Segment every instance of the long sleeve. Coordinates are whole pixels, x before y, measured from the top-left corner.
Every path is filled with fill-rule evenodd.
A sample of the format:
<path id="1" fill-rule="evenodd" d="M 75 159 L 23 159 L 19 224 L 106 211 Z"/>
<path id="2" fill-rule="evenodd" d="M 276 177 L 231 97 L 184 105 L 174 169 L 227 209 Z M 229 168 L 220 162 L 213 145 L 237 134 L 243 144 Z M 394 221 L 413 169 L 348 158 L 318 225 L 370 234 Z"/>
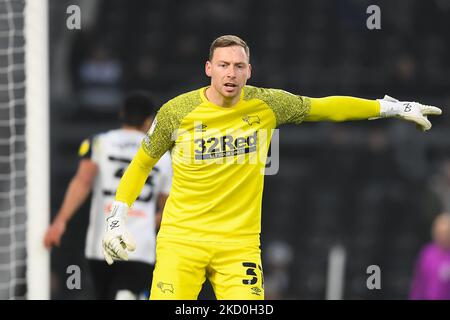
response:
<path id="1" fill-rule="evenodd" d="M 304 121 L 337 121 L 364 120 L 380 116 L 380 103 L 376 100 L 370 100 L 346 96 L 332 96 L 320 98 L 314 98 L 290 93 L 284 90 L 260 88 L 250 86 L 246 86 L 244 92 L 247 99 L 256 98 L 264 101 L 272 110 L 276 118 L 276 126 L 289 123 L 296 124 L 300 124 Z"/>
<path id="2" fill-rule="evenodd" d="M 138 197 L 153 167 L 166 151 L 170 149 L 174 143 L 173 139 L 174 125 L 170 106 L 166 104 L 159 111 L 151 127 L 146 136 L 143 140 L 141 146 L 122 177 L 116 193 L 116 201 L 126 202 L 130 208 Z"/>
<path id="3" fill-rule="evenodd" d="M 305 121 L 338 121 L 361 120 L 380 116 L 380 106 L 378 100 L 370 100 L 352 97 L 342 96 L 329 96 L 331 97 L 317 98 L 310 98 L 311 107 L 308 114 L 306 117 Z"/>
<path id="4" fill-rule="evenodd" d="M 279 89 L 274 89 L 262 88 L 250 86 L 246 86 L 244 92 L 244 96 L 246 100 L 254 99 L 258 99 L 263 101 L 267 104 L 274 114 L 276 121 L 276 127 L 285 124 L 299 124 L 304 121 L 306 116 L 310 110 L 310 98 L 298 95 Z"/>
<path id="5" fill-rule="evenodd" d="M 128 167 L 121 179 L 116 194 L 116 200 L 122 202 L 127 203 L 130 208 L 139 195 L 153 167 L 157 162 L 159 158 L 153 158 L 148 155 L 141 146 L 137 153 Z"/>

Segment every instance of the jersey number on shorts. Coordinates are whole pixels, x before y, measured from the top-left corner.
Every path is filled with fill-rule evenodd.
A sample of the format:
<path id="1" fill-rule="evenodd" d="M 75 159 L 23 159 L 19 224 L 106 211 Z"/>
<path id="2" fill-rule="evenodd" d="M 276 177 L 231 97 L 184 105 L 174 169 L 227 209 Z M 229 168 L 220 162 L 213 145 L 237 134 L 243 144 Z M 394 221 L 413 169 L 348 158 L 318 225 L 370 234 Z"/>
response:
<path id="1" fill-rule="evenodd" d="M 254 285 L 256 284 L 258 280 L 258 276 L 256 272 L 255 272 L 257 268 L 260 270 L 262 283 L 263 286 L 263 275 L 261 266 L 251 262 L 243 262 L 242 264 L 246 269 L 246 275 L 251 276 L 250 278 L 241 280 L 243 281 L 241 282 L 246 285 Z"/>

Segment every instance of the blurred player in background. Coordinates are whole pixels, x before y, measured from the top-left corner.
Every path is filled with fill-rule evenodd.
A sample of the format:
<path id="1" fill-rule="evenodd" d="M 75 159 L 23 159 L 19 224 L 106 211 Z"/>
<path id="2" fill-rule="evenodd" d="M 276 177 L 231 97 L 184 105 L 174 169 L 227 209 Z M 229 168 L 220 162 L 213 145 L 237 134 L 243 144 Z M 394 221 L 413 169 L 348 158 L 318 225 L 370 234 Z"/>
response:
<path id="1" fill-rule="evenodd" d="M 129 261 L 123 261 L 110 268 L 105 262 L 100 242 L 105 230 L 105 217 L 110 210 L 119 181 L 134 155 L 140 147 L 141 143 L 153 120 L 154 114 L 154 108 L 152 100 L 144 93 L 139 92 L 128 95 L 120 112 L 120 116 L 122 124 L 121 128 L 96 135 L 82 142 L 79 150 L 80 162 L 76 175 L 71 180 L 61 207 L 45 236 L 44 243 L 47 248 L 60 244 L 61 238 L 65 231 L 67 223 L 85 201 L 93 188 L 93 193 L 85 252 L 91 271 L 97 299 L 123 299 L 137 297 L 149 291 L 155 260 L 155 243 L 156 231 L 159 227 L 161 219 L 161 214 L 170 190 L 172 173 L 170 157 L 168 153 L 164 154 L 156 165 L 150 176 L 145 177 L 144 186 L 134 205 L 133 209 L 129 211 L 127 225 L 137 240 L 137 248 L 129 257 Z"/>
<path id="2" fill-rule="evenodd" d="M 450 213 L 443 213 L 436 217 L 433 223 L 432 230 L 433 241 L 424 247 L 421 251 L 417 260 L 410 295 L 410 299 L 415 300 L 450 300 Z"/>
<path id="3" fill-rule="evenodd" d="M 273 129 L 285 123 L 299 124 L 305 121 L 341 121 L 396 117 L 414 122 L 422 130 L 430 129 L 431 125 L 426 116 L 441 113 L 441 109 L 412 102 L 400 102 L 387 96 L 381 100 L 370 100 L 341 96 L 314 98 L 292 94 L 283 90 L 259 88 L 245 85 L 251 74 L 249 46 L 237 36 L 221 36 L 212 43 L 205 71 L 211 82 L 209 86 L 178 96 L 162 106 L 139 150 L 121 180 L 111 214 L 107 219 L 108 230 L 103 239 L 106 261 L 111 264 L 114 260 L 127 259 L 127 250 L 135 248 L 126 230 L 125 219 L 131 206 L 139 194 L 147 176 L 162 155 L 171 150 L 174 175 L 173 185 L 164 212 L 161 227 L 157 241 L 157 256 L 151 292 L 151 299 L 196 299 L 206 276 L 210 280 L 217 299 L 264 299 L 264 290 L 260 247 L 261 207 L 264 177 L 264 170 Z"/>

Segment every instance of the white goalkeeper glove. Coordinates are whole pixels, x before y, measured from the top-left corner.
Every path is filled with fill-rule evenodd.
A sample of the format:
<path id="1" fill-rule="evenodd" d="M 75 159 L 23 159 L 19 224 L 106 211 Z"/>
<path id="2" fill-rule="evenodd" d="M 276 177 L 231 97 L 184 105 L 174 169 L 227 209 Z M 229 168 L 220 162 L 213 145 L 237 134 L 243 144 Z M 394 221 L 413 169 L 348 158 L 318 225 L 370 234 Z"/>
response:
<path id="1" fill-rule="evenodd" d="M 434 106 L 425 105 L 415 102 L 402 102 L 398 100 L 387 95 L 382 99 L 378 99 L 380 106 L 380 117 L 370 118 L 370 120 L 374 119 L 390 117 L 395 117 L 416 123 L 416 127 L 421 130 L 424 131 L 431 129 L 432 125 L 426 116 L 431 115 L 439 115 L 443 112 L 441 109 Z"/>
<path id="2" fill-rule="evenodd" d="M 107 229 L 102 241 L 103 253 L 106 261 L 109 265 L 113 264 L 114 260 L 128 260 L 128 251 L 134 251 L 136 247 L 135 242 L 129 233 L 125 230 L 125 223 L 128 211 L 128 207 L 126 203 L 115 201 L 113 204 L 110 215 L 106 218 Z"/>

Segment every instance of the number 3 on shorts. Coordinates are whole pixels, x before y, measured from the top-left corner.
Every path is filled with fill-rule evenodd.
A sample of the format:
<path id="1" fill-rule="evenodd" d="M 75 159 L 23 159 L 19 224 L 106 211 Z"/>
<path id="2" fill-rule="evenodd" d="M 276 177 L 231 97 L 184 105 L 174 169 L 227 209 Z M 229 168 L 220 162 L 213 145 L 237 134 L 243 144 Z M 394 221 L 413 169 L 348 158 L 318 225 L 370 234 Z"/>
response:
<path id="1" fill-rule="evenodd" d="M 252 285 L 253 287 L 251 288 L 254 294 L 258 295 L 262 291 L 258 287 L 258 275 L 256 271 L 259 270 L 260 273 L 261 285 L 262 290 L 264 288 L 264 283 L 262 267 L 261 266 L 251 262 L 243 262 L 242 264 L 245 269 L 246 275 L 249 277 L 244 278 L 241 282 L 245 285 Z"/>

